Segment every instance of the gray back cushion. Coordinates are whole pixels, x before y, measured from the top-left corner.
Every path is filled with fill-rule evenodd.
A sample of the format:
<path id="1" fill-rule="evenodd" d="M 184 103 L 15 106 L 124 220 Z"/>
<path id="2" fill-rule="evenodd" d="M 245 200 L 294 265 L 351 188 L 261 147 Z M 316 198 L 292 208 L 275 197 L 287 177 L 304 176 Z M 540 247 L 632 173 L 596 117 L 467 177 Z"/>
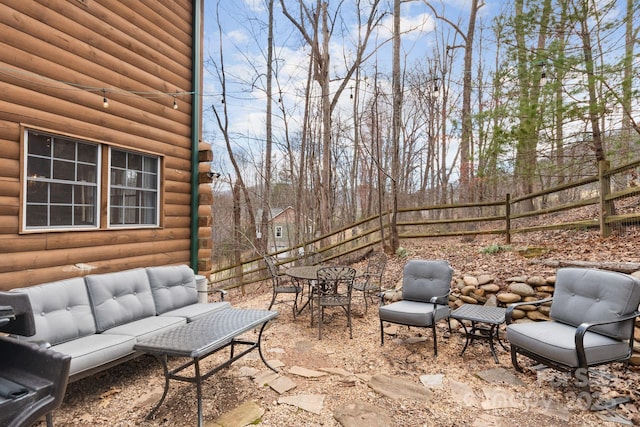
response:
<path id="1" fill-rule="evenodd" d="M 450 290 L 453 270 L 448 262 L 443 260 L 411 260 L 404 266 L 402 295 L 403 300 L 407 300 L 424 302 L 428 302 L 432 297 L 446 295 Z M 438 304 L 447 304 L 447 297 L 438 300 Z"/>
<path id="2" fill-rule="evenodd" d="M 98 332 L 102 332 L 113 327 L 151 316 L 155 316 L 155 307 L 148 278 L 144 268 L 138 268 L 114 273 L 98 274 L 86 276 L 86 285 L 96 322 L 96 328 Z"/>
<path id="3" fill-rule="evenodd" d="M 70 279 L 17 289 L 11 292 L 27 293 L 33 311 L 36 334 L 28 338 L 29 341 L 44 341 L 54 345 L 92 334 L 96 332 L 94 319 L 85 285 L 84 277 Z"/>
<path id="4" fill-rule="evenodd" d="M 576 327 L 584 322 L 607 321 L 613 321 L 638 309 L 640 302 L 640 281 L 632 276 L 621 273 L 594 269 L 574 268 L 562 268 L 557 271 L 554 295 L 550 315 L 553 319 Z M 590 330 L 618 339 L 624 339 L 629 338 L 633 327 L 633 320 L 627 322 L 596 326 Z"/>
<path id="5" fill-rule="evenodd" d="M 155 304 L 155 308 L 158 315 L 178 308 L 197 303 L 198 296 L 194 272 L 186 265 L 172 266 L 148 267 L 146 270 L 149 280 Z"/>

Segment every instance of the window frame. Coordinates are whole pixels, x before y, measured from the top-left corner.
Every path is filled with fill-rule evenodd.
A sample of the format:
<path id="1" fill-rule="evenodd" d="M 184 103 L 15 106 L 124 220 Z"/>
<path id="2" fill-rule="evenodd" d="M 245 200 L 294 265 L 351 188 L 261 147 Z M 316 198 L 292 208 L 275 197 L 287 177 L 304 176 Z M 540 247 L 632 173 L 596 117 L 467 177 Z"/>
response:
<path id="1" fill-rule="evenodd" d="M 154 156 L 134 150 L 118 147 L 108 146 L 108 160 L 107 164 L 108 170 L 108 175 L 106 187 L 108 191 L 106 209 L 106 220 L 107 228 L 111 229 L 152 228 L 156 228 L 160 226 L 161 198 L 161 166 L 162 164 L 160 156 Z M 152 191 L 155 192 L 155 205 L 154 222 L 146 224 L 144 223 L 112 223 L 112 210 L 113 206 L 112 201 L 114 185 L 112 181 L 113 173 L 113 151 L 116 150 L 126 154 L 128 159 L 128 154 L 140 156 L 144 159 L 151 159 L 155 160 L 155 189 Z M 141 188 L 145 191 L 149 192 L 150 190 L 143 187 L 138 187 L 123 185 L 117 185 L 122 189 L 139 192 Z M 138 172 L 144 175 L 151 175 L 151 173 L 143 169 L 138 171 L 132 169 L 126 168 L 124 173 L 133 172 Z M 128 208 L 138 210 L 147 208 L 135 205 Z M 122 208 L 127 210 L 127 205 L 123 203 Z"/>
<path id="2" fill-rule="evenodd" d="M 21 125 L 20 176 L 19 227 L 19 234 L 28 234 L 75 231 L 93 231 L 162 228 L 164 207 L 163 186 L 165 174 L 164 167 L 164 157 L 157 153 L 149 152 L 89 138 L 63 133 L 28 125 Z M 94 224 L 88 225 L 77 225 L 69 224 L 57 226 L 51 226 L 51 212 L 47 213 L 47 225 L 43 226 L 27 225 L 28 214 L 30 205 L 27 199 L 29 182 L 34 182 L 33 177 L 28 177 L 30 161 L 33 157 L 30 153 L 29 148 L 31 134 L 38 136 L 48 136 L 77 143 L 96 145 L 95 186 L 95 199 L 92 208 L 94 212 Z M 155 177 L 153 181 L 153 191 L 152 198 L 155 205 L 151 223 L 111 224 L 111 186 L 112 168 L 111 155 L 113 149 L 126 153 L 141 156 L 143 164 L 148 159 L 155 163 Z M 50 207 L 51 191 L 49 187 L 46 204 Z M 77 168 L 78 158 L 71 160 Z M 70 185 L 85 181 L 77 181 L 70 181 Z M 72 223 L 74 213 L 72 209 L 70 218 Z M 52 181 L 48 178 L 42 182 Z M 149 184 L 147 179 L 143 184 Z"/>

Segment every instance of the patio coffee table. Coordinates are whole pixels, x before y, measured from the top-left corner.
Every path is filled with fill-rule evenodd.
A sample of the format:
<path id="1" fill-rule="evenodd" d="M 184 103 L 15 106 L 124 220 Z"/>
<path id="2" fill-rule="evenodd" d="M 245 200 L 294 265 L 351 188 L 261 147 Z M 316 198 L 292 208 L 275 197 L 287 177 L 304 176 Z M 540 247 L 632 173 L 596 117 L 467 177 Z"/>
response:
<path id="1" fill-rule="evenodd" d="M 489 347 L 495 362 L 499 363 L 494 346 L 494 337 L 499 342 L 503 349 L 507 350 L 498 335 L 498 329 L 499 325 L 505 322 L 506 309 L 501 307 L 488 306 L 472 304 L 464 304 L 450 314 L 450 317 L 460 321 L 465 331 L 465 344 L 460 354 L 462 356 L 470 343 L 477 339 L 485 340 L 489 342 Z M 471 328 L 468 330 L 463 320 L 471 321 Z M 489 326 L 478 325 L 479 323 L 484 324 Z"/>
<path id="2" fill-rule="evenodd" d="M 269 365 L 262 354 L 261 343 L 262 334 L 269 320 L 279 316 L 277 311 L 229 308 L 218 311 L 200 319 L 166 331 L 150 338 L 142 340 L 134 346 L 134 350 L 151 354 L 157 358 L 162 365 L 165 378 L 165 382 L 163 394 L 160 400 L 146 416 L 149 420 L 161 405 L 166 397 L 171 379 L 196 384 L 198 411 L 198 426 L 202 426 L 202 381 L 257 348 L 261 359 L 266 366 L 277 373 L 277 370 Z M 230 357 L 226 361 L 204 373 L 200 372 L 200 361 L 230 345 Z M 245 332 L 261 326 L 256 342 L 235 338 Z M 176 368 L 169 370 L 167 361 L 170 356 L 188 358 L 192 359 Z M 180 373 L 191 366 L 195 369 L 193 376 L 180 375 Z M 235 345 L 245 345 L 250 346 L 239 353 L 234 355 Z"/>

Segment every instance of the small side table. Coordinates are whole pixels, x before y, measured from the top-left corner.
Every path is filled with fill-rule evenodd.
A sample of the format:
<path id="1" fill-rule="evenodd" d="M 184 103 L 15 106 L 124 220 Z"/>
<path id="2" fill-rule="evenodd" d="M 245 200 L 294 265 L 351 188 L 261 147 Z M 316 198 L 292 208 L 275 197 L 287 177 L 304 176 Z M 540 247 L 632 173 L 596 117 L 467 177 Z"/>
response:
<path id="1" fill-rule="evenodd" d="M 498 335 L 498 329 L 499 325 L 505 322 L 506 308 L 471 304 L 464 304 L 450 314 L 450 318 L 459 320 L 465 331 L 466 342 L 460 355 L 463 355 L 468 346 L 473 340 L 478 339 L 489 341 L 489 347 L 495 362 L 499 364 L 494 345 L 494 337 L 499 342 L 503 349 L 507 350 Z M 471 321 L 472 328 L 468 329 L 463 320 Z M 480 323 L 489 326 L 478 325 Z"/>

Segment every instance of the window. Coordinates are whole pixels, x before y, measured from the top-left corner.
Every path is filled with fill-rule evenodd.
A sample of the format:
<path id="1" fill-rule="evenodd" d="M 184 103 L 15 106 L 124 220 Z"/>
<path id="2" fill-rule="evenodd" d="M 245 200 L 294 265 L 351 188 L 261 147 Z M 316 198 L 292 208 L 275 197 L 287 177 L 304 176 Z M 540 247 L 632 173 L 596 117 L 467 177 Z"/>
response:
<path id="1" fill-rule="evenodd" d="M 110 176 L 109 194 L 110 194 L 109 224 L 113 226 L 148 225 L 158 225 L 158 213 L 159 189 L 158 158 L 115 149 L 111 149 Z"/>
<path id="2" fill-rule="evenodd" d="M 160 222 L 159 213 L 160 189 L 160 157 L 112 148 L 96 143 L 34 130 L 25 130 L 25 166 L 24 173 L 22 229 L 28 231 L 43 231 L 63 229 L 97 229 L 109 227 L 125 227 L 158 226 Z M 101 180 L 103 167 L 109 170 L 109 183 Z M 103 160 L 102 152 L 109 155 L 108 161 Z M 108 206 L 108 212 L 101 212 L 101 206 Z M 101 227 L 101 218 L 109 221 Z"/>
<path id="3" fill-rule="evenodd" d="M 74 140 L 43 133 L 28 131 L 27 138 L 26 158 L 25 201 L 26 211 L 23 217 L 24 229 L 85 228 L 96 228 L 98 224 L 97 208 L 98 190 L 97 180 L 99 169 L 99 152 L 97 144 Z"/>
<path id="4" fill-rule="evenodd" d="M 283 236 L 283 227 L 281 226 L 275 226 L 275 237 L 278 238 L 282 238 Z"/>

